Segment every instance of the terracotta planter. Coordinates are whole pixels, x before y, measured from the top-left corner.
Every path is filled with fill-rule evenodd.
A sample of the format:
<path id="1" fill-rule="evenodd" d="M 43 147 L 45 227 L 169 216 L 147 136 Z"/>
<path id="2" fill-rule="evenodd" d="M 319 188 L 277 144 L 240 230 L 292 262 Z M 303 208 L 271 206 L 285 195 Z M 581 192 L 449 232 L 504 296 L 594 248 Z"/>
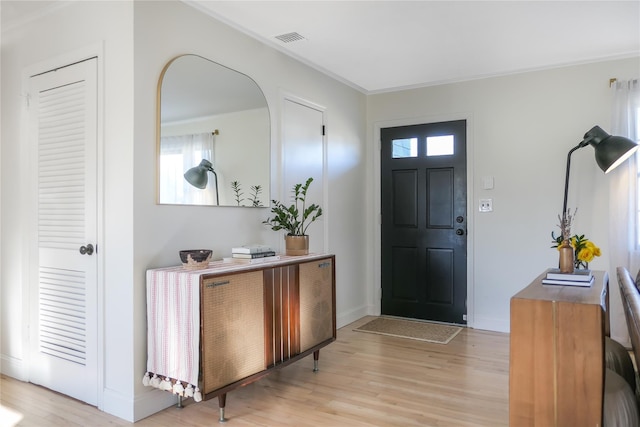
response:
<path id="1" fill-rule="evenodd" d="M 286 249 L 285 254 L 291 256 L 307 255 L 309 246 L 309 235 L 285 235 L 285 247 Z"/>

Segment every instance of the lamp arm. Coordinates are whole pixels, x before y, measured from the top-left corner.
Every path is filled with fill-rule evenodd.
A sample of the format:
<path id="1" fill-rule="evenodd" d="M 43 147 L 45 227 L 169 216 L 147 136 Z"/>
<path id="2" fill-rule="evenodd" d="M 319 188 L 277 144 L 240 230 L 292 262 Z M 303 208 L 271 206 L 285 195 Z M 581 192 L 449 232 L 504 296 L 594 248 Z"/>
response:
<path id="1" fill-rule="evenodd" d="M 216 203 L 219 207 L 219 200 L 218 181 L 217 174 L 213 168 L 210 168 L 209 171 L 213 174 L 214 178 L 215 187 L 216 193 Z"/>
<path id="2" fill-rule="evenodd" d="M 568 188 L 569 182 L 570 170 L 570 166 L 571 156 L 573 152 L 588 145 L 592 138 L 587 138 L 574 147 L 568 152 L 566 166 L 565 185 L 564 190 L 564 194 L 562 215 L 562 219 L 563 223 L 566 219 L 567 211 Z"/>
<path id="3" fill-rule="evenodd" d="M 205 167 L 208 171 L 212 173 L 214 177 L 214 181 L 216 193 L 216 205 L 220 206 L 219 205 L 219 198 L 218 183 L 218 179 L 217 174 L 210 163 L 210 162 L 207 161 L 208 164 L 205 165 Z"/>

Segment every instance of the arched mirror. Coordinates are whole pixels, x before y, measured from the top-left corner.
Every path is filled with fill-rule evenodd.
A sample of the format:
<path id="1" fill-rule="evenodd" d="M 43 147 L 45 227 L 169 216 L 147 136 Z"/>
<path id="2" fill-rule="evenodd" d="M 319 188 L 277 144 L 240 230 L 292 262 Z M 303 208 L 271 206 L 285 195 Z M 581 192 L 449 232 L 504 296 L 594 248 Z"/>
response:
<path id="1" fill-rule="evenodd" d="M 270 200 L 270 115 L 265 97 L 258 85 L 248 76 L 196 55 L 183 55 L 172 60 L 164 67 L 158 86 L 158 204 L 267 207 Z"/>

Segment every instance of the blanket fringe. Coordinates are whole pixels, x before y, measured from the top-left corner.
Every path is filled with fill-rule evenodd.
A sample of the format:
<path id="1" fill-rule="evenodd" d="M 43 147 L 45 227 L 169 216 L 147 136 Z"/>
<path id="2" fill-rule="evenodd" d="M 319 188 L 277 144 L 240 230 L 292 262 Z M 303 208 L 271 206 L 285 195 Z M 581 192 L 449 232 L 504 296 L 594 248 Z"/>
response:
<path id="1" fill-rule="evenodd" d="M 184 391 L 184 397 L 193 397 L 194 395 L 194 389 L 192 385 L 190 384 L 189 383 Z"/>
<path id="2" fill-rule="evenodd" d="M 168 377 L 161 378 L 156 374 L 149 372 L 145 372 L 142 381 L 143 385 L 153 387 L 165 391 L 169 391 L 182 397 L 192 397 L 194 401 L 199 402 L 202 400 L 202 396 L 197 386 L 179 381 Z"/>

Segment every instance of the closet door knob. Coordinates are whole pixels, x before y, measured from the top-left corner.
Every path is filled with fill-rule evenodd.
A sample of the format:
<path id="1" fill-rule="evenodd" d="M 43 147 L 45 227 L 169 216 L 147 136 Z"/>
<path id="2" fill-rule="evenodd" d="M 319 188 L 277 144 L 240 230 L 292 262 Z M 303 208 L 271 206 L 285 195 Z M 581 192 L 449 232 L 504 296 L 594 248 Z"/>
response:
<path id="1" fill-rule="evenodd" d="M 79 248 L 79 252 L 83 255 L 92 255 L 94 252 L 94 246 L 91 244 L 87 244 L 86 246 L 82 246 Z"/>

